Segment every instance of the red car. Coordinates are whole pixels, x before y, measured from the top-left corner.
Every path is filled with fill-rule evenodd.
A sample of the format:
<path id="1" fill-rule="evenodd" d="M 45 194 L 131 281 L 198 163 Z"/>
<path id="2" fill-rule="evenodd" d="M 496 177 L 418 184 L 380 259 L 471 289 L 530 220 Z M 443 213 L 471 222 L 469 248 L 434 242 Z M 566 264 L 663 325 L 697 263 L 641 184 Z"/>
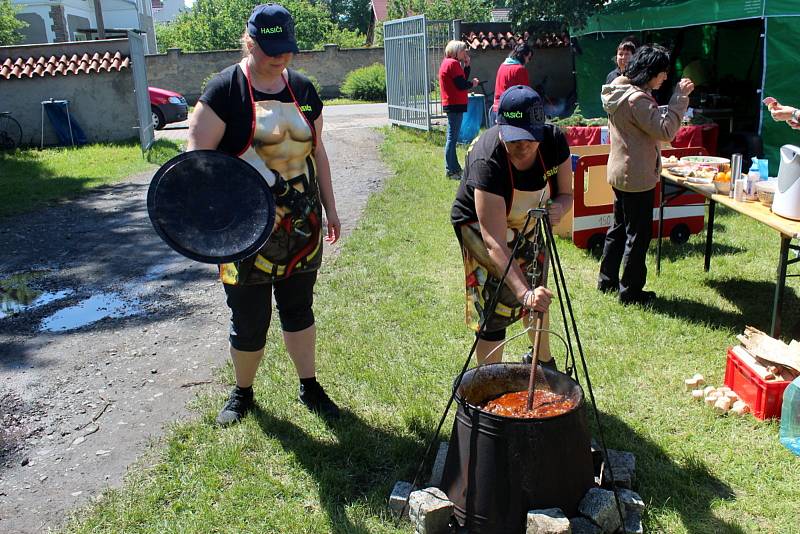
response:
<path id="1" fill-rule="evenodd" d="M 168 90 L 152 87 L 148 87 L 149 98 L 151 106 L 152 118 L 154 129 L 158 130 L 163 129 L 165 125 L 186 120 L 188 116 L 188 106 L 186 100 L 181 94 Z"/>

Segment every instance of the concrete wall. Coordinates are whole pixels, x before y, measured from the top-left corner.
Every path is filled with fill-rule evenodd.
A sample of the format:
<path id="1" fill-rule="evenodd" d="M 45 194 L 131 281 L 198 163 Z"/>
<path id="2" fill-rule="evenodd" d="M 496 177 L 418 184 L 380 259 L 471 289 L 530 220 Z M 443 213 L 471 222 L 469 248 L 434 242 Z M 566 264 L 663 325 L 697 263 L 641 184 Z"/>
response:
<path id="1" fill-rule="evenodd" d="M 542 84 L 548 98 L 552 100 L 565 100 L 573 96 L 575 84 L 572 61 L 572 53 L 570 48 L 557 48 L 535 49 L 532 61 L 526 65 L 533 88 Z M 471 57 L 471 77 L 477 77 L 481 80 L 488 80 L 486 90 L 493 94 L 497 68 L 499 67 L 508 55 L 509 50 L 474 50 L 469 52 Z"/>
<path id="2" fill-rule="evenodd" d="M 51 98 L 70 101 L 70 112 L 82 128 L 90 142 L 120 141 L 137 137 L 137 120 L 131 67 L 118 71 L 87 74 L 75 74 L 3 80 L 0 84 L 0 100 L 3 110 L 9 110 L 21 124 L 23 132 L 23 143 L 39 146 L 41 131 L 41 102 Z M 119 50 L 123 55 L 129 55 L 129 45 L 127 39 L 6 47 L 0 47 L 0 62 L 7 58 L 71 55 Z M 57 144 L 57 137 L 45 115 L 44 134 L 45 145 Z"/>
<path id="3" fill-rule="evenodd" d="M 241 60 L 241 51 L 233 50 L 202 52 L 183 52 L 179 49 L 169 49 L 166 54 L 148 55 L 146 59 L 149 85 L 175 91 L 184 95 L 190 104 L 194 104 L 199 96 L 204 81 L 211 75 Z M 322 87 L 322 97 L 339 96 L 339 87 L 348 73 L 355 69 L 378 63 L 384 64 L 384 48 L 341 49 L 336 45 L 326 45 L 323 51 L 302 51 L 295 55 L 291 68 L 301 69 L 318 80 Z"/>

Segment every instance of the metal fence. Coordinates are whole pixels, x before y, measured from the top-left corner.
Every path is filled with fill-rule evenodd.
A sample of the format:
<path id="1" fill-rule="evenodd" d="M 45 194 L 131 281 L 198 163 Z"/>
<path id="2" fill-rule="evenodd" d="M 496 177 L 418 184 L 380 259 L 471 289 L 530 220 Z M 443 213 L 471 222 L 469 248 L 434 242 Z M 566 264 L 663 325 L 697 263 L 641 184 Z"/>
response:
<path id="1" fill-rule="evenodd" d="M 389 21 L 384 23 L 384 40 L 388 111 L 390 123 L 429 130 L 433 121 L 444 117 L 438 80 L 438 68 L 444 56 L 444 50 L 453 33 L 451 21 L 427 20 L 424 15 Z"/>

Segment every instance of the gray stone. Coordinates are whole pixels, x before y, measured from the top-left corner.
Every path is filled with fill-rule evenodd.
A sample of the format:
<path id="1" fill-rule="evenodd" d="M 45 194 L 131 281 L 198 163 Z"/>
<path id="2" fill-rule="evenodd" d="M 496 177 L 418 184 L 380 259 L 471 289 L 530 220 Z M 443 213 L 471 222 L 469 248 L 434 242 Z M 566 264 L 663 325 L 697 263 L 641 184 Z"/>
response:
<path id="1" fill-rule="evenodd" d="M 448 448 L 448 442 L 441 442 L 431 471 L 431 476 L 427 486 L 434 487 L 440 487 L 444 469 Z"/>
<path id="2" fill-rule="evenodd" d="M 577 517 L 570 519 L 571 534 L 602 534 L 602 529 L 587 519 L 582 517 Z"/>
<path id="3" fill-rule="evenodd" d="M 417 534 L 448 534 L 450 530 L 449 525 L 454 507 L 453 503 L 449 501 L 446 494 L 437 488 L 430 487 L 421 490 L 413 491 L 409 498 L 409 516 Z"/>
<path id="4" fill-rule="evenodd" d="M 630 471 L 624 467 L 612 465 L 613 473 L 609 471 L 607 463 L 604 468 L 604 471 L 602 479 L 602 487 L 612 489 L 612 483 L 611 478 L 613 474 L 613 487 L 630 489 L 632 486 L 632 475 Z"/>
<path id="5" fill-rule="evenodd" d="M 644 532 L 641 517 L 641 513 L 638 511 L 629 511 L 625 519 L 624 530 L 625 534 L 643 534 Z"/>
<path id="6" fill-rule="evenodd" d="M 402 509 L 406 504 L 412 488 L 411 483 L 403 481 L 396 481 L 389 498 L 389 508 L 396 514 L 400 514 Z"/>
<path id="7" fill-rule="evenodd" d="M 578 508 L 580 513 L 601 527 L 602 531 L 606 533 L 613 533 L 622 526 L 616 504 L 614 493 L 610 491 L 599 488 L 592 488 L 586 494 L 581 501 Z"/>
<path id="8" fill-rule="evenodd" d="M 635 456 L 633 453 L 608 449 L 608 459 L 611 464 L 616 480 L 617 476 L 617 471 L 621 472 L 626 469 L 630 475 L 630 481 L 635 484 L 636 460 Z"/>
<path id="9" fill-rule="evenodd" d="M 526 534 L 571 534 L 570 522 L 559 508 L 551 508 L 549 509 L 533 510 L 528 512 Z"/>
<path id="10" fill-rule="evenodd" d="M 640 514 L 645 509 L 645 504 L 639 494 L 628 489 L 621 488 L 617 490 L 617 494 L 621 503 L 624 505 L 626 512 L 626 516 L 633 512 Z"/>

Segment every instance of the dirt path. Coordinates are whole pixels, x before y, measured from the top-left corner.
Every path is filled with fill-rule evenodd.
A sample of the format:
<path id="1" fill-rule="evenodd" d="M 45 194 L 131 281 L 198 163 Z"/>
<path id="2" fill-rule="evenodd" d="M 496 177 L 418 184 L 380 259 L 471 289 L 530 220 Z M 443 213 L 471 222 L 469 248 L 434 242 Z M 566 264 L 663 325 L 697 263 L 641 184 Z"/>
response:
<path id="1" fill-rule="evenodd" d="M 204 388 L 228 389 L 213 381 L 213 370 L 227 361 L 227 312 L 214 268 L 187 261 L 167 248 L 151 229 L 144 202 L 151 173 L 144 173 L 117 185 L 103 188 L 83 198 L 3 221 L 0 230 L 0 278 L 14 275 L 40 294 L 30 307 L 0 319 L 0 532 L 32 533 L 60 525 L 70 510 L 122 482 L 127 469 L 169 422 L 191 416 L 184 405 Z M 379 189 L 388 172 L 377 156 L 382 135 L 369 127 L 386 123 L 384 108 L 355 107 L 326 114 L 325 142 L 332 165 L 337 203 L 345 237 L 353 230 L 369 195 Z M 166 135 L 180 136 L 182 131 L 174 130 Z M 335 251 L 328 247 L 327 262 Z"/>

